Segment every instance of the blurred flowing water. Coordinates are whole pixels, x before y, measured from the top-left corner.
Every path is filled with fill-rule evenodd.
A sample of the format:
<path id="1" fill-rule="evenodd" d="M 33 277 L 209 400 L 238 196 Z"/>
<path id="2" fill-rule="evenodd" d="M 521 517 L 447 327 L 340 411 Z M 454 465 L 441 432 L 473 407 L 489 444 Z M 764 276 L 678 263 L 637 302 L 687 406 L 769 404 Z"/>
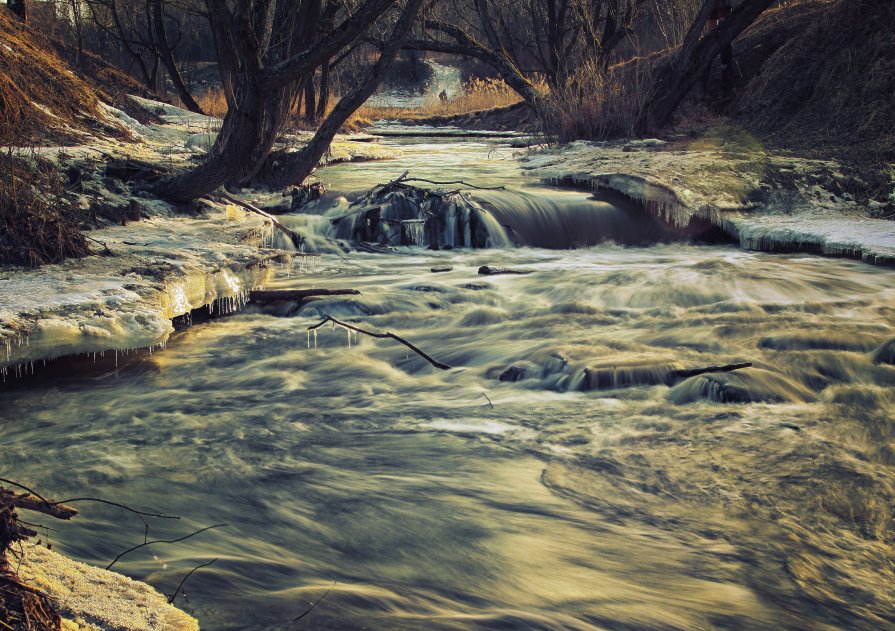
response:
<path id="1" fill-rule="evenodd" d="M 58 498 L 91 495 L 183 517 L 178 521 L 153 521 L 151 537 L 173 538 L 210 524 L 229 524 L 178 544 L 149 546 L 126 556 L 115 568 L 171 593 L 188 569 L 215 558 L 220 560 L 192 576 L 178 602 L 210 629 L 875 629 L 895 627 L 892 509 L 895 492 L 895 277 L 890 269 L 810 256 L 773 255 L 677 242 L 630 248 L 609 242 L 578 249 L 515 248 L 436 251 L 402 247 L 392 254 L 327 255 L 314 275 L 277 278 L 271 287 L 355 287 L 363 293 L 311 302 L 294 317 L 276 317 L 257 309 L 203 323 L 174 335 L 165 351 L 123 359 L 64 364 L 0 392 L 1 471 Z M 407 144 L 403 162 L 337 166 L 320 173 L 333 189 L 348 191 L 389 180 L 417 160 L 419 176 L 506 182 L 532 196 L 552 193 L 523 179 L 504 144 L 447 142 Z M 82 503 L 83 515 L 49 535 L 57 548 L 79 559 L 103 563 L 144 539 L 141 521 L 111 507 Z M 310 338 L 305 330 L 324 314 L 401 335 L 455 369 L 439 371 L 399 344 L 326 328 Z M 674 380 L 672 371 L 751 360 L 754 368 Z M 475 272 L 484 264 L 531 270 L 532 274 L 483 277 Z M 291 220 L 320 233 L 330 209 Z M 498 380 L 513 365 L 522 380 Z M 324 595 L 312 612 L 292 622 Z"/>

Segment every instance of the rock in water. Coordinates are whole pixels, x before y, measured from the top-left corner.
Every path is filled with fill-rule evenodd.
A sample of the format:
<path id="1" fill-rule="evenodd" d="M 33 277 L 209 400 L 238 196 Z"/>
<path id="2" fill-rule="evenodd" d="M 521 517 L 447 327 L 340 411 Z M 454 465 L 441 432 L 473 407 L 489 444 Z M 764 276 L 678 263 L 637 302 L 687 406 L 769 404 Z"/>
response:
<path id="1" fill-rule="evenodd" d="M 511 366 L 503 372 L 499 377 L 499 381 L 504 382 L 516 382 L 525 378 L 526 371 L 525 368 L 517 366 Z"/>

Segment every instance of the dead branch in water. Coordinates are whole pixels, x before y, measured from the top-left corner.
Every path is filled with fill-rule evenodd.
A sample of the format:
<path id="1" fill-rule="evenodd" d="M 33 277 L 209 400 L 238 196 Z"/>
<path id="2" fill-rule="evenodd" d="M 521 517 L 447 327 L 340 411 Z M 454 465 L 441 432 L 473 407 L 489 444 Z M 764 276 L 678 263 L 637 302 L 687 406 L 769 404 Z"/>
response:
<path id="1" fill-rule="evenodd" d="M 205 527 L 185 536 L 179 538 L 167 540 L 144 540 L 144 542 L 133 547 L 119 554 L 105 569 L 110 570 L 114 564 L 124 556 L 136 550 L 153 544 L 162 543 L 171 544 L 183 541 L 208 530 L 226 526 L 229 524 L 217 524 Z"/>
<path id="2" fill-rule="evenodd" d="M 254 290 L 250 292 L 249 298 L 251 302 L 263 304 L 280 301 L 296 301 L 300 302 L 312 297 L 347 295 L 359 295 L 361 292 L 355 289 L 323 289 L 270 290 Z"/>
<path id="3" fill-rule="evenodd" d="M 385 190 L 399 185 L 404 183 L 415 182 L 421 182 L 436 185 L 461 185 L 466 188 L 480 190 L 505 190 L 505 186 L 488 187 L 475 185 L 462 180 L 450 180 L 446 181 L 432 180 L 424 178 L 413 177 L 409 177 L 409 171 L 405 170 L 399 177 L 384 184 L 376 186 L 373 190 Z"/>
<path id="4" fill-rule="evenodd" d="M 321 602 L 327 597 L 337 583 L 335 579 L 328 589 L 322 596 L 312 603 L 310 607 L 301 614 L 292 620 L 291 622 L 296 622 L 300 620 L 306 616 Z"/>
<path id="5" fill-rule="evenodd" d="M 213 194 L 224 200 L 228 201 L 265 218 L 290 238 L 296 248 L 302 247 L 305 238 L 283 224 L 274 216 L 247 202 L 238 199 L 225 192 L 219 192 Z M 205 198 L 213 199 L 212 195 Z"/>
<path id="6" fill-rule="evenodd" d="M 753 367 L 751 362 L 743 362 L 725 365 L 705 367 L 703 368 L 674 370 L 669 373 L 669 380 L 671 383 L 704 374 L 711 373 L 729 372 L 745 368 Z"/>
<path id="7" fill-rule="evenodd" d="M 383 333 L 372 332 L 338 320 L 326 314 L 320 323 L 308 327 L 308 331 L 319 329 L 327 323 L 331 322 L 336 325 L 346 328 L 371 337 L 382 339 L 388 338 L 396 340 L 410 349 L 423 358 L 435 367 L 444 370 L 450 370 L 452 367 L 436 360 L 420 349 L 405 339 L 399 336 L 389 332 Z"/>
<path id="8" fill-rule="evenodd" d="M 402 182 L 422 182 L 437 185 L 461 185 L 465 188 L 480 190 L 505 190 L 505 186 L 488 187 L 475 185 L 461 180 L 439 181 L 413 177 L 414 178 L 404 178 Z"/>
<path id="9" fill-rule="evenodd" d="M 173 604 L 173 603 L 183 586 L 193 573 L 200 569 L 210 566 L 218 560 L 216 557 L 212 561 L 198 565 L 188 572 L 181 581 L 174 593 L 167 599 L 168 604 Z"/>

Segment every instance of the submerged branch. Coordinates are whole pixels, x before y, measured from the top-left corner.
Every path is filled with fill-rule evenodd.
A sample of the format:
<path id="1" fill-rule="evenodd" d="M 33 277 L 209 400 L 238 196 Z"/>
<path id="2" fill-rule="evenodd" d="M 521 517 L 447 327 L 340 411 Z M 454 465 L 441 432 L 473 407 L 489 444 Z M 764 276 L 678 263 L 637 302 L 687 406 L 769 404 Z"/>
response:
<path id="1" fill-rule="evenodd" d="M 382 333 L 373 332 L 363 329 L 351 324 L 340 321 L 326 314 L 320 323 L 308 327 L 308 331 L 319 329 L 327 323 L 331 322 L 337 325 L 371 337 L 382 339 L 388 338 L 396 340 L 410 349 L 423 358 L 435 367 L 444 370 L 450 370 L 452 367 L 436 360 L 420 349 L 405 339 L 390 332 Z"/>
<path id="2" fill-rule="evenodd" d="M 211 561 L 199 565 L 194 568 L 184 576 L 174 593 L 169 597 L 167 601 L 170 604 L 174 604 L 173 603 L 183 586 L 193 573 L 200 569 L 210 566 L 218 560 L 217 557 Z"/>
<path id="3" fill-rule="evenodd" d="M 145 541 L 119 554 L 105 569 L 108 570 L 112 568 L 112 566 L 124 556 L 136 550 L 153 544 L 162 543 L 172 544 L 183 541 L 208 530 L 221 527 L 227 526 L 227 524 L 216 524 L 201 529 L 182 537 L 169 540 L 159 540 Z"/>
<path id="4" fill-rule="evenodd" d="M 705 368 L 688 369 L 674 370 L 669 375 L 670 381 L 677 381 L 704 374 L 710 373 L 729 372 L 745 368 L 753 367 L 751 362 L 742 362 L 725 365 L 704 367 Z"/>
<path id="5" fill-rule="evenodd" d="M 355 289 L 331 289 L 321 288 L 319 289 L 300 289 L 278 290 L 254 290 L 250 292 L 249 297 L 250 302 L 263 304 L 280 301 L 296 301 L 300 302 L 313 297 L 348 295 L 359 295 L 361 292 Z"/>
<path id="6" fill-rule="evenodd" d="M 310 607 L 301 614 L 292 620 L 291 622 L 296 622 L 300 620 L 306 616 L 323 600 L 327 597 L 337 583 L 338 582 L 334 581 L 333 582 L 328 589 L 322 596 L 312 603 Z"/>

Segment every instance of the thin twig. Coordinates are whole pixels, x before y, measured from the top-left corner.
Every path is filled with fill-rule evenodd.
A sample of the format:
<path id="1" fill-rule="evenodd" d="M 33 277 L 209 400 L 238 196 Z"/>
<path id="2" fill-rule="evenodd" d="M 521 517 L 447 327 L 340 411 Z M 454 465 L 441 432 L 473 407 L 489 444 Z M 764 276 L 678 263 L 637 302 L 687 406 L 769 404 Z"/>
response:
<path id="1" fill-rule="evenodd" d="M 482 392 L 482 396 L 487 400 L 491 408 L 494 408 L 494 404 L 485 392 Z"/>
<path id="2" fill-rule="evenodd" d="M 475 185 L 462 180 L 440 181 L 425 179 L 426 178 L 408 177 L 400 181 L 405 182 L 423 182 L 438 185 L 455 185 L 453 184 L 461 185 L 467 188 L 481 190 L 505 190 L 505 186 L 488 187 Z"/>
<path id="3" fill-rule="evenodd" d="M 192 574 L 198 570 L 211 565 L 219 559 L 216 558 L 211 561 L 197 566 L 184 576 L 174 593 L 169 597 L 167 602 L 172 605 L 176 597 L 185 583 L 189 578 Z"/>
<path id="4" fill-rule="evenodd" d="M 91 501 L 105 504 L 121 508 L 128 511 L 141 516 L 151 517 L 165 519 L 180 519 L 180 516 L 174 516 L 161 514 L 157 514 L 140 511 L 131 507 L 115 502 L 98 498 L 90 497 L 80 497 L 63 500 L 59 502 L 54 502 L 51 504 L 60 504 L 87 501 Z"/>
<path id="5" fill-rule="evenodd" d="M 292 620 L 292 622 L 296 622 L 300 620 L 306 616 L 323 600 L 327 597 L 337 583 L 338 582 L 334 580 L 327 591 L 319 598 L 314 602 L 313 602 L 309 608 L 300 615 Z"/>
<path id="6" fill-rule="evenodd" d="M 183 541 L 208 530 L 221 527 L 227 526 L 227 524 L 216 524 L 196 531 L 190 534 L 176 539 L 168 540 L 158 540 L 146 541 L 127 550 L 119 554 L 105 569 L 109 570 L 112 566 L 124 556 L 136 550 L 149 545 L 160 543 L 164 543 L 171 544 Z"/>
<path id="7" fill-rule="evenodd" d="M 324 315 L 324 319 L 320 323 L 308 327 L 308 331 L 315 330 L 330 322 L 343 327 L 372 337 L 381 339 L 388 338 L 393 339 L 406 346 L 422 357 L 435 367 L 444 370 L 450 370 L 452 367 L 436 360 L 420 349 L 408 341 L 401 337 L 389 332 L 383 333 L 378 333 L 362 329 L 356 326 L 338 320 L 328 315 Z"/>

